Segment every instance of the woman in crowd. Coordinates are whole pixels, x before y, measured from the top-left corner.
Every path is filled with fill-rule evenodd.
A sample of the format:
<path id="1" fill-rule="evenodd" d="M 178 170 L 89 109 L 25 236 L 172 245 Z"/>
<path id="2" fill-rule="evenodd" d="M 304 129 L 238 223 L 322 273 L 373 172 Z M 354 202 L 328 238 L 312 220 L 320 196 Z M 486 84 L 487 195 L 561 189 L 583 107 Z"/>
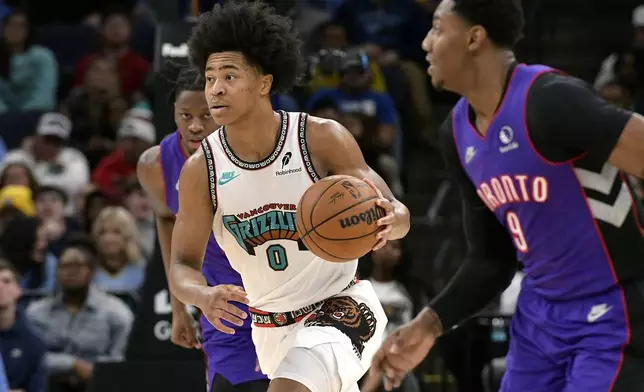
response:
<path id="1" fill-rule="evenodd" d="M 110 206 L 104 208 L 99 214 L 93 225 L 92 234 L 99 248 L 100 264 L 94 279 L 94 283 L 105 291 L 118 292 L 136 291 L 140 289 L 144 281 L 145 263 L 138 240 L 138 232 L 134 218 L 124 207 Z"/>
<path id="2" fill-rule="evenodd" d="M 51 111 L 55 109 L 56 104 L 58 81 L 58 67 L 54 54 L 47 48 L 33 44 L 33 35 L 31 26 L 26 13 L 19 10 L 15 10 L 3 18 L 1 24 L 3 33 L 0 39 L 0 114 L 11 110 L 20 111 L 34 110 Z"/>

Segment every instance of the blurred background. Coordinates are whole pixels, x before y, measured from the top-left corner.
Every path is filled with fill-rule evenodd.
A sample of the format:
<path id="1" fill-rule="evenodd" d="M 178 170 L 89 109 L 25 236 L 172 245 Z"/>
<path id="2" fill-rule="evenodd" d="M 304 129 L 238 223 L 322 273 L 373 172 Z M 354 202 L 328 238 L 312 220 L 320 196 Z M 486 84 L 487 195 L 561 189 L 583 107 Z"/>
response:
<path id="1" fill-rule="evenodd" d="M 216 0 L 0 0 L 0 347 L 10 389 L 26 392 L 55 391 L 204 391 L 205 385 L 203 354 L 197 350 L 185 350 L 170 344 L 170 303 L 158 246 L 151 204 L 134 175 L 139 154 L 175 130 L 170 99 L 173 82 L 164 72 L 167 62 L 186 63 L 189 31 L 198 14 L 211 9 Z M 439 0 L 272 0 L 278 12 L 291 17 L 305 44 L 308 68 L 303 83 L 288 94 L 272 96 L 275 109 L 303 111 L 342 122 L 358 140 L 368 163 L 386 179 L 395 194 L 411 208 L 413 229 L 404 241 L 394 241 L 360 261 L 360 277 L 371 280 L 388 314 L 391 328 L 410 320 L 447 282 L 461 262 L 465 249 L 460 218 L 460 203 L 433 142 L 435 131 L 457 99 L 452 94 L 434 92 L 428 80 L 421 44 Z M 644 9 L 639 0 L 532 0 L 523 2 L 528 25 L 516 53 L 521 62 L 548 64 L 587 81 L 609 102 L 644 114 Z M 405 392 L 462 391 L 497 391 L 508 343 L 508 327 L 522 276 L 518 272 L 511 286 L 480 315 L 442 338 L 439 345 L 401 388 Z M 89 286 L 107 294 L 90 303 L 60 305 L 60 292 L 85 289 Z M 28 338 L 11 321 L 16 304 L 23 321 L 35 327 L 40 339 Z M 60 259 L 63 250 L 94 241 L 96 249 Z M 362 391 L 381 391 L 379 380 L 364 380 Z M 18 388 L 20 382 L 46 374 L 40 381 Z M 44 365 L 39 364 L 38 350 L 48 353 Z M 17 276 L 21 292 L 12 288 L 12 276 Z M 642 198 L 642 183 L 633 180 Z"/>

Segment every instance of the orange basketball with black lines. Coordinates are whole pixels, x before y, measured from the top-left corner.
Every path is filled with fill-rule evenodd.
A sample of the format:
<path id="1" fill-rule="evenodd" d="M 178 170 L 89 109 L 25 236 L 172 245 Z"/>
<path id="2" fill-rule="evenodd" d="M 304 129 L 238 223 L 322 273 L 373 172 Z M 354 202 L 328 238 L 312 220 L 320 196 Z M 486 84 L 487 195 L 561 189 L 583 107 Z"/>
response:
<path id="1" fill-rule="evenodd" d="M 377 242 L 376 236 L 378 231 L 377 220 L 384 216 L 384 210 L 376 204 L 378 197 L 376 192 L 366 182 L 354 177 L 342 175 L 337 175 L 324 178 L 309 187 L 299 201 L 296 216 L 296 226 L 301 239 L 307 248 L 318 257 L 331 262 L 347 262 L 361 257 L 367 254 Z"/>

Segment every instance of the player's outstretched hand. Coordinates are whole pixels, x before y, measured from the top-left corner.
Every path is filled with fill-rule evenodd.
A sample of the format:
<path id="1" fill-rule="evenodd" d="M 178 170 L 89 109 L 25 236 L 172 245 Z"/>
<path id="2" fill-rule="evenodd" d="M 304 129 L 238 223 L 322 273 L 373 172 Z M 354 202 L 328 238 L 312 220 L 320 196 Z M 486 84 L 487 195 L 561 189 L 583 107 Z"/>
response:
<path id="1" fill-rule="evenodd" d="M 370 372 L 384 376 L 384 382 L 385 390 L 389 391 L 400 386 L 406 375 L 418 366 L 427 355 L 435 343 L 437 336 L 433 329 L 431 324 L 428 324 L 427 315 L 421 312 L 415 319 L 393 331 L 385 340 L 380 348 L 374 356 Z"/>
<path id="2" fill-rule="evenodd" d="M 200 348 L 201 346 L 198 340 L 197 335 L 196 324 L 191 314 L 183 307 L 172 310 L 172 321 L 171 342 L 176 345 L 186 348 Z"/>
<path id="3" fill-rule="evenodd" d="M 377 221 L 377 225 L 381 228 L 376 237 L 378 241 L 371 250 L 376 250 L 382 248 L 388 240 L 392 232 L 392 227 L 396 220 L 396 217 L 393 204 L 389 200 L 384 197 L 382 193 L 370 179 L 364 177 L 363 181 L 367 183 L 376 193 L 378 197 L 375 204 L 384 210 L 384 216 Z"/>
<path id="4" fill-rule="evenodd" d="M 243 321 L 249 315 L 230 302 L 235 302 L 248 304 L 248 300 L 245 292 L 243 288 L 235 285 L 218 285 L 213 287 L 209 287 L 205 289 L 202 297 L 198 302 L 198 306 L 211 324 L 218 330 L 227 334 L 235 334 L 235 330 L 223 324 L 222 319 L 234 325 L 243 326 Z"/>

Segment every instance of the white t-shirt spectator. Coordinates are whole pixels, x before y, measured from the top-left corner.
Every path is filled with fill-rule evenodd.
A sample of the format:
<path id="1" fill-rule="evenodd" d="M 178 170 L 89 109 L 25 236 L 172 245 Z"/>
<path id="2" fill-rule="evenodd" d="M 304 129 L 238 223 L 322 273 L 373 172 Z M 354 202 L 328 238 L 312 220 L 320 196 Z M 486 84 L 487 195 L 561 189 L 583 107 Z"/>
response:
<path id="1" fill-rule="evenodd" d="M 2 163 L 3 167 L 10 163 L 21 162 L 31 167 L 39 185 L 52 185 L 64 191 L 68 197 L 68 203 L 66 207 L 66 213 L 73 213 L 73 201 L 75 196 L 90 180 L 90 171 L 88 162 L 83 153 L 76 149 L 63 146 L 53 159 L 46 160 L 39 160 L 29 148 L 18 149 L 9 151 L 5 156 Z M 71 130 L 71 123 L 67 117 L 58 113 L 47 113 L 42 116 L 37 127 L 36 137 L 56 137 L 65 142 L 69 137 Z"/>
<path id="2" fill-rule="evenodd" d="M 383 307 L 388 318 L 388 322 L 386 330 L 387 335 L 395 329 L 412 320 L 413 316 L 413 304 L 410 296 L 405 288 L 400 282 L 392 280 L 393 281 L 383 282 L 370 279 L 372 285 L 380 302 Z"/>

